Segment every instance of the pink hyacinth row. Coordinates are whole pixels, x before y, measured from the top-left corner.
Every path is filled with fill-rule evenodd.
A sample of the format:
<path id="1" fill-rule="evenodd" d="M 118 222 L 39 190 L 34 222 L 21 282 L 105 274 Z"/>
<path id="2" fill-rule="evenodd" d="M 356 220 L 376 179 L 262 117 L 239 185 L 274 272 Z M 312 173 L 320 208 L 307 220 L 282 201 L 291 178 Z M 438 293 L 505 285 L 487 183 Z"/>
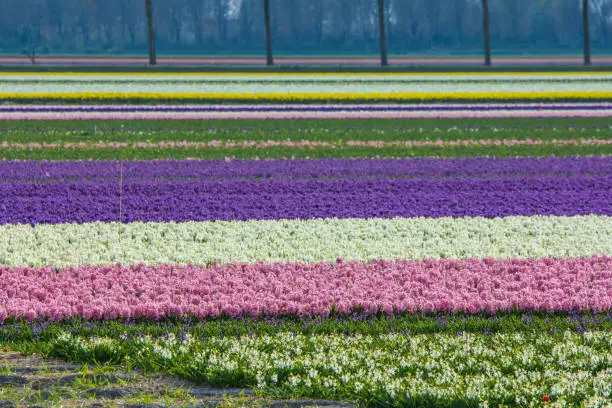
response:
<path id="1" fill-rule="evenodd" d="M 575 259 L 501 260 L 476 260 L 374 261 L 370 263 L 347 262 L 306 264 L 233 264 L 209 267 L 160 265 L 153 267 L 141 265 L 126 267 L 120 265 L 103 267 L 85 266 L 64 268 L 57 272 L 52 268 L 0 268 L 0 320 L 12 317 L 64 319 L 76 315 L 89 319 L 115 319 L 121 317 L 146 317 L 156 319 L 166 316 L 193 314 L 200 317 L 213 317 L 224 313 L 230 316 L 290 314 L 305 315 L 327 315 L 333 307 L 341 313 L 349 313 L 359 306 L 370 312 L 419 311 L 429 312 L 482 311 L 494 312 L 514 309 L 558 311 L 587 310 L 603 311 L 612 308 L 612 258 L 604 256 Z"/>
<path id="2" fill-rule="evenodd" d="M 0 145 L 1 149 L 27 150 L 40 149 L 86 149 L 153 148 L 157 149 L 180 148 L 255 148 L 284 147 L 310 148 L 327 147 L 339 147 L 339 143 L 303 140 L 297 141 L 274 140 L 262 141 L 247 140 L 237 142 L 213 140 L 208 142 L 168 141 L 127 143 L 123 142 L 77 142 L 55 143 L 38 142 L 20 143 L 10 143 L 4 140 Z M 512 139 L 494 140 L 490 139 L 464 140 L 451 141 L 444 140 L 430 141 L 384 141 L 380 140 L 358 141 L 348 141 L 343 143 L 347 146 L 360 147 L 405 147 L 409 148 L 424 147 L 484 146 L 548 145 L 553 146 L 600 146 L 612 144 L 612 139 L 554 139 L 550 140 Z"/>
<path id="3" fill-rule="evenodd" d="M 369 118 L 373 119 L 396 118 L 414 119 L 423 118 L 518 118 L 539 117 L 544 118 L 567 117 L 578 117 L 591 118 L 612 116 L 612 112 L 605 110 L 591 110 L 587 109 L 563 110 L 549 109 L 545 110 L 514 110 L 510 111 L 490 110 L 472 110 L 450 111 L 437 110 L 425 111 L 320 111 L 268 111 L 262 112 L 252 111 L 226 112 L 222 111 L 188 112 L 162 112 L 152 111 L 130 112 L 49 112 L 0 112 L 0 120 L 83 120 L 106 119 L 116 120 L 175 119 L 191 120 L 200 119 L 361 119 Z"/>

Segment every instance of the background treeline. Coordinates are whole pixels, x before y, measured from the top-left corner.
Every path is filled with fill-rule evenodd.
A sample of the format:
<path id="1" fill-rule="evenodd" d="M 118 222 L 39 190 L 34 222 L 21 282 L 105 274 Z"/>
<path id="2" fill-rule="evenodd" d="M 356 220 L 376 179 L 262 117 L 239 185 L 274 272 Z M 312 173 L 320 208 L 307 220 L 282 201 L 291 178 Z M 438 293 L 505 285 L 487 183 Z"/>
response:
<path id="1" fill-rule="evenodd" d="M 147 52 L 147 24 L 144 0 L 0 0 L 0 53 L 21 53 L 35 46 L 37 54 L 82 53 L 110 53 L 139 54 Z M 207 55 L 218 54 L 262 55 L 265 51 L 263 0 L 152 0 L 158 53 Z M 270 0 L 273 45 L 276 54 L 314 54 L 321 55 L 376 54 L 379 50 L 376 0 Z M 483 34 L 481 0 L 385 0 L 389 52 L 393 54 L 428 53 L 481 53 Z M 582 46 L 581 0 L 489 0 L 492 50 L 498 53 L 581 53 Z M 597 52 L 612 50 L 612 0 L 590 0 L 590 28 L 592 49 Z"/>

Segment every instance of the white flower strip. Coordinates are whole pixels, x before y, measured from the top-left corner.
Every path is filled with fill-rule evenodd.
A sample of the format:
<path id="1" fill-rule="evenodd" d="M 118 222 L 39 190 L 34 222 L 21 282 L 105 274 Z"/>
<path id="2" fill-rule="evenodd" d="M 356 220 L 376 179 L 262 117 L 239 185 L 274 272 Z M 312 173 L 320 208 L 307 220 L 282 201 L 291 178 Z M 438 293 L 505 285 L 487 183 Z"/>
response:
<path id="1" fill-rule="evenodd" d="M 440 110 L 424 111 L 336 111 L 329 112 L 321 111 L 272 111 L 256 112 L 252 111 L 230 112 L 144 112 L 69 112 L 65 113 L 49 112 L 0 113 L 0 120 L 99 120 L 110 119 L 143 120 L 180 119 L 187 120 L 210 119 L 341 119 L 386 118 L 394 119 L 405 118 L 507 118 L 514 117 L 518 118 L 537 117 L 612 117 L 612 110 L 607 109 L 589 110 L 565 110 L 541 109 L 539 110 L 511 110 L 507 111 L 475 110 L 447 111 Z"/>
<path id="2" fill-rule="evenodd" d="M 49 74 L 29 73 L 0 73 L 0 82 L 20 82 L 29 81 L 50 82 L 67 81 L 80 83 L 93 81 L 126 82 L 143 82 L 148 84 L 152 82 L 235 82 L 333 82 L 337 81 L 360 82 L 376 81 L 399 82 L 420 81 L 418 82 L 447 81 L 482 82 L 497 81 L 533 82 L 542 81 L 591 81 L 612 80 L 612 72 L 586 72 L 534 73 L 492 73 L 422 74 L 399 73 L 353 74 L 336 73 L 308 74 L 277 73 L 269 74 L 228 74 L 194 73 L 168 74 L 149 74 L 77 73 L 55 73 Z"/>
<path id="3" fill-rule="evenodd" d="M 239 262 L 298 262 L 307 263 L 321 261 L 335 262 L 337 258 L 364 261 L 375 259 L 465 259 L 469 258 L 526 259 L 546 257 L 575 257 L 612 254 L 612 217 L 591 215 L 570 217 L 521 216 L 491 219 L 473 218 L 318 219 L 304 220 L 164 223 L 131 223 L 120 226 L 116 223 L 64 224 L 50 225 L 0 225 L 0 265 L 41 267 L 48 266 L 127 264 L 144 263 L 150 265 L 163 263 L 204 265 L 216 261 L 220 263 Z"/>
<path id="4" fill-rule="evenodd" d="M 326 395 L 354 398 L 361 401 L 375 396 L 377 401 L 394 406 L 423 406 L 426 401 L 438 401 L 444 407 L 457 400 L 467 405 L 496 406 L 500 403 L 521 406 L 539 406 L 545 394 L 558 406 L 600 406 L 612 396 L 612 373 L 609 349 L 612 333 L 603 331 L 580 333 L 567 331 L 558 335 L 510 333 L 488 335 L 470 334 L 437 334 L 419 335 L 391 334 L 378 336 L 330 334 L 326 335 L 308 335 L 285 333 L 274 335 L 195 339 L 188 335 L 179 342 L 173 335 L 166 339 L 153 339 L 147 336 L 137 338 L 135 346 L 128 346 L 124 341 L 105 338 L 90 340 L 63 333 L 54 341 L 54 348 L 71 351 L 75 355 L 93 355 L 102 348 L 106 354 L 127 355 L 126 359 L 138 366 L 156 365 L 165 369 L 177 369 L 199 381 L 243 381 L 265 393 L 283 392 L 307 396 Z"/>

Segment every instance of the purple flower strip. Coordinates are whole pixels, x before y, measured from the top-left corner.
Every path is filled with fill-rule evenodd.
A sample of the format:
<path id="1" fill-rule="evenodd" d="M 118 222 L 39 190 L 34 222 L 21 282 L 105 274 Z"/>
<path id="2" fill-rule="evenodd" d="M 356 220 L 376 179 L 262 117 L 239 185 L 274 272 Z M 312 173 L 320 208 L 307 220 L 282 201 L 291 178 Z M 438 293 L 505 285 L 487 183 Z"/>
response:
<path id="1" fill-rule="evenodd" d="M 13 223 L 79 223 L 99 221 L 118 221 L 121 196 L 123 222 L 146 221 L 187 221 L 224 220 L 342 218 L 445 217 L 481 216 L 490 218 L 519 215 L 561 215 L 566 216 L 592 214 L 612 215 L 612 178 L 607 176 L 591 177 L 580 176 L 571 178 L 539 177 L 527 178 L 474 179 L 466 178 L 442 179 L 404 179 L 276 180 L 190 181 L 186 182 L 125 182 L 120 194 L 120 183 L 82 181 L 58 183 L 0 183 L 0 224 Z"/>
<path id="2" fill-rule="evenodd" d="M 437 178 L 465 177 L 480 178 L 608 176 L 612 174 L 612 157 L 595 157 L 502 158 L 476 158 L 438 159 L 419 158 L 407 159 L 328 159 L 306 160 L 190 160 L 130 161 L 121 164 L 124 181 L 193 180 L 277 179 L 304 179 L 331 178 L 338 179 L 380 177 Z M 104 161 L 84 162 L 60 162 L 26 161 L 22 162 L 0 162 L 0 182 L 61 180 L 68 181 L 118 181 L 120 176 L 120 163 Z"/>

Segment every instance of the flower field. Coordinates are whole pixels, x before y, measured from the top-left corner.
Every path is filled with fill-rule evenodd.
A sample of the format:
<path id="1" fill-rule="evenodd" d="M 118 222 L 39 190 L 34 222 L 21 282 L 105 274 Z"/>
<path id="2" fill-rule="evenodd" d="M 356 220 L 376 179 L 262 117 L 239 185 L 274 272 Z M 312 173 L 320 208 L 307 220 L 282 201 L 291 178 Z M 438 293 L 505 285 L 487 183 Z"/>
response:
<path id="1" fill-rule="evenodd" d="M 498 101 L 575 101 L 612 100 L 612 74 L 607 72 L 561 73 L 550 74 L 527 73 L 503 74 L 392 74 L 264 74 L 145 74 L 125 76 L 120 74 L 70 73 L 42 74 L 0 73 L 0 99 L 18 102 L 45 101 L 98 102 L 109 101 L 131 101 L 140 102 L 161 101 L 211 103 L 228 101 L 247 102 L 371 102 Z"/>
<path id="2" fill-rule="evenodd" d="M 34 352 L 82 363 L 105 363 L 164 373 L 217 386 L 248 387 L 264 397 L 347 400 L 362 406 L 510 406 L 603 407 L 612 405 L 612 90 L 608 72 L 477 74 L 285 74 L 281 75 L 213 74 L 0 74 L 0 277 L 0 344 L 28 353 Z"/>

